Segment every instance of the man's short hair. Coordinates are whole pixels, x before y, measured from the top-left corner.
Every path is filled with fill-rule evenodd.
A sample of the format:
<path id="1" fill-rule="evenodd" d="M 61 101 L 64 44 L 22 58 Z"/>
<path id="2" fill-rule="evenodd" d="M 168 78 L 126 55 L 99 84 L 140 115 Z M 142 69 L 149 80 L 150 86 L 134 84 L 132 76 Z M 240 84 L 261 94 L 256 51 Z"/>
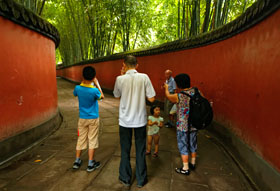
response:
<path id="1" fill-rule="evenodd" d="M 96 75 L 96 72 L 94 67 L 88 66 L 86 67 L 84 67 L 83 72 L 83 76 L 85 80 L 89 80 L 90 81 L 94 79 Z"/>
<path id="2" fill-rule="evenodd" d="M 135 56 L 131 55 L 127 55 L 124 59 L 124 62 L 127 66 L 132 67 L 136 67 L 137 63 L 137 60 Z"/>
<path id="3" fill-rule="evenodd" d="M 181 89 L 190 88 L 190 78 L 188 74 L 183 73 L 181 74 L 180 74 L 176 76 L 175 77 L 174 79 L 176 83 L 177 87 Z"/>

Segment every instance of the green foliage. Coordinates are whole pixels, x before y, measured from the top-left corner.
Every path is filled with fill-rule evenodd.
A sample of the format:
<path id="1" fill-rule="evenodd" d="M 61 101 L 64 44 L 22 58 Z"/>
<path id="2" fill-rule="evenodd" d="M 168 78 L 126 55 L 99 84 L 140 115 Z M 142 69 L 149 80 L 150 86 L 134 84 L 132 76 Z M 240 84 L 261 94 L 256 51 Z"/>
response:
<path id="1" fill-rule="evenodd" d="M 61 40 L 60 45 L 57 51 L 57 62 L 63 62 L 63 65 L 71 65 L 80 61 L 86 60 L 113 54 L 119 52 L 148 47 L 180 39 L 187 39 L 205 32 L 210 31 L 232 21 L 243 13 L 247 8 L 253 4 L 257 0 L 17 0 L 52 23 L 59 30 Z"/>

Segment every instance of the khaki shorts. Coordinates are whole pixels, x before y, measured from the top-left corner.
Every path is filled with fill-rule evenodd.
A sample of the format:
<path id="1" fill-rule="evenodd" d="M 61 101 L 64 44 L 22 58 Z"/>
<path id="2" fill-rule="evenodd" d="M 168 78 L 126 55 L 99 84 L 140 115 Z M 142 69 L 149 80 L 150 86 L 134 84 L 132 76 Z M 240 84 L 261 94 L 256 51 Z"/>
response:
<path id="1" fill-rule="evenodd" d="M 95 119 L 81 119 L 80 117 L 78 124 L 78 139 L 77 143 L 76 150 L 82 150 L 87 149 L 87 144 L 89 144 L 89 149 L 94 149 L 98 148 L 99 144 L 98 140 L 99 128 L 99 118 Z"/>

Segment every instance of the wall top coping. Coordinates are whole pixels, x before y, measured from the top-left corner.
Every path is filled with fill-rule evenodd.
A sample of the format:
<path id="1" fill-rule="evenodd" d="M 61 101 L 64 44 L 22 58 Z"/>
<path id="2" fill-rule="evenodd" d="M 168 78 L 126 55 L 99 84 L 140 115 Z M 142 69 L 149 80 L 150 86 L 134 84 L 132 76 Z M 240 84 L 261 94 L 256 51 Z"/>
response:
<path id="1" fill-rule="evenodd" d="M 30 10 L 17 3 L 12 0 L 0 0 L 0 16 L 1 16 L 14 22 L 15 23 L 20 25 L 37 32 L 51 39 L 55 42 L 56 48 L 58 47 L 60 40 L 59 33 L 57 29 L 47 21 L 42 18 L 41 17 Z"/>
<path id="2" fill-rule="evenodd" d="M 186 40 L 178 40 L 166 43 L 156 46 L 148 48 L 140 49 L 114 54 L 112 55 L 79 62 L 73 65 L 67 66 L 57 67 L 57 69 L 61 69 L 73 66 L 89 64 L 107 61 L 123 59 L 127 55 L 142 56 L 146 56 L 165 53 L 170 52 L 183 50 L 195 48 L 211 44 L 227 39 L 244 31 L 252 27 L 258 23 L 266 18 L 280 8 L 280 0 L 259 0 L 250 7 L 240 16 L 231 22 L 216 29 L 212 31 L 205 33 L 199 35 Z"/>

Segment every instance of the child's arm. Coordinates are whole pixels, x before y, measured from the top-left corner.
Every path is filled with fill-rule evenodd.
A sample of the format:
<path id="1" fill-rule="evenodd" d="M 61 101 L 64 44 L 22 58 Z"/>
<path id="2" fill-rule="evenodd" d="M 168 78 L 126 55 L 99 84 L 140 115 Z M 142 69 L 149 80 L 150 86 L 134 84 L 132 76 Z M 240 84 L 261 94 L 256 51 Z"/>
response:
<path id="1" fill-rule="evenodd" d="M 105 98 L 101 88 L 98 82 L 97 78 L 94 78 L 93 82 L 100 92 L 101 94 L 101 99 L 104 99 Z"/>
<path id="2" fill-rule="evenodd" d="M 155 122 L 157 121 L 153 122 L 150 120 L 148 120 L 148 126 L 151 126 L 157 124 L 157 122 Z"/>
<path id="3" fill-rule="evenodd" d="M 163 126 L 163 122 L 160 122 L 159 127 L 162 128 Z"/>

